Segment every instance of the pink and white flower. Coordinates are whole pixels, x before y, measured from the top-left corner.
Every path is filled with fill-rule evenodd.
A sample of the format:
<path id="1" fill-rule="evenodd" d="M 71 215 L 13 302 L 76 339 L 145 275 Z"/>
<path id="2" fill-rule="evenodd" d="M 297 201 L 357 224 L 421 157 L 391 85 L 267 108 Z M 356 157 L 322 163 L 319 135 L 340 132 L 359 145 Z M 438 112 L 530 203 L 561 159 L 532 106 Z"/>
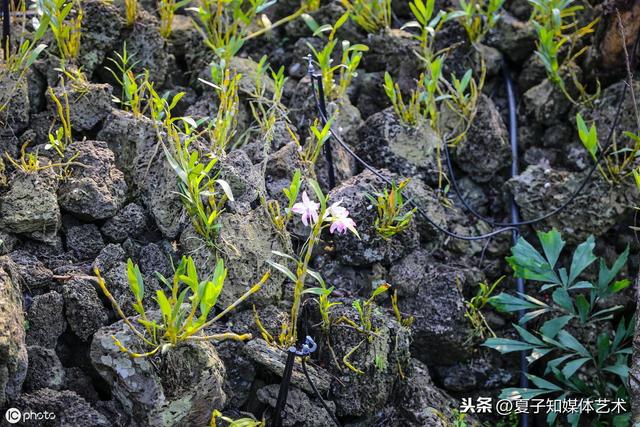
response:
<path id="1" fill-rule="evenodd" d="M 302 215 L 301 218 L 302 221 L 305 226 L 316 223 L 319 215 L 318 211 L 320 204 L 310 200 L 305 190 L 302 195 L 302 202 L 295 203 L 292 208 L 292 212 Z"/>
<path id="2" fill-rule="evenodd" d="M 325 217 L 325 220 L 331 222 L 330 233 L 338 232 L 340 234 L 344 234 L 348 230 L 358 236 L 357 231 L 355 227 L 356 225 L 352 218 L 349 217 L 349 211 L 340 205 L 341 202 L 336 202 L 327 209 Z"/>

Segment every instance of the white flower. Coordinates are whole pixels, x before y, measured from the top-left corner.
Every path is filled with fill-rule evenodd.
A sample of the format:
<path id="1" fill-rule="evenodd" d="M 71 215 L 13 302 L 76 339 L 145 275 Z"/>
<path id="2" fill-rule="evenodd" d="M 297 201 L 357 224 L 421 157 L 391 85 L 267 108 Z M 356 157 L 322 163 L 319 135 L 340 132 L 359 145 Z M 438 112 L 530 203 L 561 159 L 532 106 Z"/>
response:
<path id="1" fill-rule="evenodd" d="M 349 217 L 349 211 L 340 205 L 341 201 L 339 201 L 330 206 L 327 210 L 325 216 L 325 220 L 331 222 L 330 233 L 338 232 L 340 234 L 344 234 L 348 230 L 350 231 L 359 237 L 355 227 L 356 225 L 352 218 Z"/>
<path id="2" fill-rule="evenodd" d="M 295 203 L 292 208 L 292 212 L 302 215 L 301 220 L 305 226 L 316 223 L 318 220 L 318 211 L 320 204 L 310 200 L 305 190 L 302 195 L 302 202 Z"/>

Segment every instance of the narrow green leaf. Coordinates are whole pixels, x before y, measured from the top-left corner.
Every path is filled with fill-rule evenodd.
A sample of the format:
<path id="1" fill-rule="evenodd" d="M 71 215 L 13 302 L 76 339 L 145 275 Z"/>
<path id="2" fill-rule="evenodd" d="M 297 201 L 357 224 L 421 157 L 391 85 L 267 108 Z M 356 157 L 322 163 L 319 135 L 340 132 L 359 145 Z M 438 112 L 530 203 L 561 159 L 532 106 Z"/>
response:
<path id="1" fill-rule="evenodd" d="M 295 274 L 285 266 L 281 264 L 273 262 L 274 261 L 267 260 L 266 262 L 273 267 L 287 276 L 292 282 L 296 282 L 297 278 Z"/>
<path id="2" fill-rule="evenodd" d="M 564 368 L 562 370 L 563 375 L 567 378 L 569 378 L 575 374 L 585 363 L 591 360 L 589 357 L 585 357 L 576 359 L 565 364 Z"/>

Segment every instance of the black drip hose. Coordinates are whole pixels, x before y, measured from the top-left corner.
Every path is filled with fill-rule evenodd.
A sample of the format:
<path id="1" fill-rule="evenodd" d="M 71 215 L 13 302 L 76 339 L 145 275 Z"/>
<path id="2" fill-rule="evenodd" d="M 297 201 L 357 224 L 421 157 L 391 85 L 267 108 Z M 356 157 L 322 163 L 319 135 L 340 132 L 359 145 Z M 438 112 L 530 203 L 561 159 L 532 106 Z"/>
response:
<path id="1" fill-rule="evenodd" d="M 311 379 L 306 366 L 305 358 L 303 357 L 301 358 L 302 368 L 305 376 L 308 382 L 312 388 L 316 396 L 333 422 L 337 427 L 341 427 L 341 425 L 337 419 L 335 415 L 328 406 L 326 402 L 322 397 L 319 391 L 316 386 Z"/>
<path id="2" fill-rule="evenodd" d="M 282 413 L 286 404 L 288 392 L 296 355 L 296 350 L 295 347 L 289 349 L 281 383 L 277 400 L 274 410 L 272 427 L 282 427 Z"/>
<path id="3" fill-rule="evenodd" d="M 3 20 L 2 41 L 2 47 L 4 55 L 4 59 L 8 60 L 9 56 L 10 44 L 10 19 L 9 0 L 3 0 L 2 7 Z"/>
<path id="4" fill-rule="evenodd" d="M 511 177 L 513 178 L 519 175 L 518 137 L 517 120 L 517 107 L 515 93 L 512 80 L 505 64 L 502 69 L 508 101 L 509 113 L 509 137 L 512 157 L 511 170 Z M 528 388 L 528 364 L 526 351 L 521 351 L 519 355 L 520 357 L 520 371 L 521 371 L 519 384 L 521 388 Z M 520 220 L 519 211 L 513 195 L 510 195 L 510 206 L 511 220 L 513 224 L 519 224 Z M 525 284 L 524 279 L 518 277 L 516 280 L 516 288 L 518 293 L 525 294 Z M 527 413 L 523 412 L 520 417 L 520 427 L 529 427 L 529 418 Z M 519 235 L 519 230 L 514 230 L 512 235 L 513 245 L 516 245 Z M 526 313 L 522 310 L 518 312 L 519 319 Z"/>
<path id="5" fill-rule="evenodd" d="M 327 138 L 327 139 L 324 143 L 324 148 L 323 146 L 326 161 L 328 169 L 328 182 L 330 191 L 335 187 L 335 173 L 333 159 L 333 155 L 331 147 L 331 138 Z M 322 117 L 328 117 L 328 114 L 326 108 L 325 98 L 323 85 L 320 85 L 318 91 L 319 89 L 319 101 L 318 108 L 321 113 Z M 324 126 L 327 123 L 323 123 Z"/>

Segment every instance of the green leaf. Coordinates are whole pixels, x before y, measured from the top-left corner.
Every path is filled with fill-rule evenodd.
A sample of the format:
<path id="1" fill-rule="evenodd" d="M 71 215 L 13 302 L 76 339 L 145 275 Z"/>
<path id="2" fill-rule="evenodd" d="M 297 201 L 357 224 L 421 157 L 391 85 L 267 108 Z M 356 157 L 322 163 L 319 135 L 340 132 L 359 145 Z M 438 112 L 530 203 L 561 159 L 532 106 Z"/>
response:
<path id="1" fill-rule="evenodd" d="M 134 296 L 137 301 L 141 301 L 144 296 L 144 281 L 141 274 L 139 267 L 133 263 L 131 259 L 128 259 L 127 264 L 127 274 L 130 287 Z"/>
<path id="2" fill-rule="evenodd" d="M 215 182 L 222 188 L 225 194 L 230 201 L 234 201 L 234 197 L 231 188 L 228 183 L 224 180 L 218 178 Z"/>
<path id="3" fill-rule="evenodd" d="M 609 356 L 611 349 L 611 345 L 608 333 L 605 332 L 598 335 L 597 340 L 597 350 L 599 365 Z"/>
<path id="4" fill-rule="evenodd" d="M 548 262 L 553 269 L 559 257 L 561 252 L 565 245 L 565 241 L 563 241 L 559 232 L 555 229 L 552 229 L 548 232 L 538 232 L 537 234 Z"/>
<path id="5" fill-rule="evenodd" d="M 572 283 L 586 268 L 594 262 L 598 258 L 592 253 L 595 246 L 595 241 L 593 236 L 589 236 L 587 240 L 579 245 L 575 250 L 571 264 L 569 276 L 569 283 Z"/>
<path id="6" fill-rule="evenodd" d="M 548 308 L 544 308 L 538 310 L 530 311 L 521 316 L 518 323 L 522 325 L 523 325 L 541 315 L 546 313 L 550 311 L 550 309 Z"/>
<path id="7" fill-rule="evenodd" d="M 493 307 L 500 311 L 505 312 L 513 312 L 523 310 L 532 309 L 536 309 L 540 307 L 540 306 L 536 304 L 517 297 L 503 292 L 495 296 L 490 297 L 488 301 Z"/>
<path id="8" fill-rule="evenodd" d="M 579 112 L 576 117 L 577 126 L 580 140 L 583 144 L 592 157 L 595 159 L 598 148 L 597 130 L 594 123 L 589 130 Z"/>
<path id="9" fill-rule="evenodd" d="M 528 388 L 504 388 L 499 397 L 501 399 L 521 399 L 528 400 L 541 395 L 547 394 L 553 392 L 553 390 L 536 389 Z"/>
<path id="10" fill-rule="evenodd" d="M 204 294 L 202 299 L 208 308 L 209 309 L 214 307 L 224 286 L 224 281 L 227 275 L 227 271 L 224 266 L 224 262 L 221 257 L 217 262 L 216 267 L 214 271 L 214 279 L 206 283 Z"/>
<path id="11" fill-rule="evenodd" d="M 297 260 L 292 256 L 282 252 L 278 251 L 272 250 L 272 253 L 275 255 L 289 259 L 292 261 L 297 262 Z"/>
<path id="12" fill-rule="evenodd" d="M 301 18 L 314 34 L 316 33 L 319 27 L 319 25 L 315 19 L 311 16 L 305 13 L 301 15 Z"/>
<path id="13" fill-rule="evenodd" d="M 508 353 L 518 351 L 522 351 L 531 350 L 537 347 L 531 344 L 516 340 L 509 339 L 503 338 L 488 338 L 482 345 L 487 347 L 492 348 L 502 353 Z"/>
<path id="14" fill-rule="evenodd" d="M 273 267 L 287 276 L 292 282 L 296 282 L 297 278 L 295 274 L 285 266 L 281 264 L 273 262 L 274 261 L 267 260 L 266 262 Z"/>
<path id="15" fill-rule="evenodd" d="M 156 299 L 162 314 L 165 319 L 165 321 L 169 321 L 171 317 L 172 309 L 171 311 L 171 306 L 163 290 L 156 290 Z"/>
<path id="16" fill-rule="evenodd" d="M 576 305 L 580 319 L 583 323 L 588 320 L 591 307 L 590 303 L 587 300 L 584 294 L 581 294 L 576 297 Z"/>
<path id="17" fill-rule="evenodd" d="M 312 188 L 316 195 L 321 206 L 321 212 L 324 212 L 326 209 L 326 198 L 323 193 L 319 186 L 318 182 L 312 179 L 309 179 L 308 182 L 309 186 Z"/>
<path id="18" fill-rule="evenodd" d="M 592 319 L 598 318 L 598 320 L 604 320 L 604 319 L 612 317 L 612 313 L 619 310 L 624 307 L 621 305 L 615 305 L 617 306 L 610 307 L 596 312 L 591 315 Z M 605 315 L 609 315 L 604 317 L 601 317 Z"/>
<path id="19" fill-rule="evenodd" d="M 513 326 L 519 334 L 527 343 L 532 344 L 538 346 L 545 346 L 545 343 L 539 339 L 522 327 L 514 324 Z"/>
<path id="20" fill-rule="evenodd" d="M 548 361 L 547 363 L 547 367 L 545 371 L 545 374 L 551 372 L 551 368 L 556 368 L 569 359 L 575 357 L 575 354 L 568 354 Z"/>
<path id="21" fill-rule="evenodd" d="M 388 284 L 384 283 L 376 288 L 372 293 L 370 299 L 372 299 L 381 294 L 387 291 L 388 291 L 389 287 L 390 287 Z"/>
<path id="22" fill-rule="evenodd" d="M 569 290 L 588 289 L 592 289 L 595 287 L 590 282 L 584 281 L 580 281 L 568 287 Z"/>
<path id="23" fill-rule="evenodd" d="M 527 377 L 533 384 L 542 389 L 553 391 L 562 391 L 562 388 L 540 377 L 531 374 L 527 374 Z"/>
<path id="24" fill-rule="evenodd" d="M 571 320 L 572 316 L 568 315 L 565 315 L 546 321 L 540 329 L 541 334 L 549 338 L 555 338 L 558 332 Z"/>
<path id="25" fill-rule="evenodd" d="M 328 289 L 319 287 L 315 287 L 313 288 L 308 288 L 303 291 L 302 294 L 312 294 L 320 296 L 326 295 L 330 294 L 333 288 Z"/>
<path id="26" fill-rule="evenodd" d="M 565 330 L 558 331 L 558 340 L 561 344 L 574 351 L 580 355 L 584 357 L 590 358 L 591 356 L 589 352 L 575 337 Z"/>
<path id="27" fill-rule="evenodd" d="M 324 280 L 318 272 L 308 269 L 307 268 L 307 273 L 313 278 L 324 288 L 326 288 L 326 284 Z"/>
<path id="28" fill-rule="evenodd" d="M 512 248 L 512 256 L 505 259 L 514 271 L 515 276 L 529 280 L 533 280 L 551 283 L 560 283 L 559 279 L 546 259 L 530 244 L 521 236 Z"/>
<path id="29" fill-rule="evenodd" d="M 568 293 L 564 288 L 558 288 L 553 292 L 552 297 L 553 301 L 565 310 L 571 314 L 575 314 L 575 310 L 572 299 Z"/>
<path id="30" fill-rule="evenodd" d="M 625 289 L 630 286 L 631 282 L 629 279 L 625 279 L 614 282 L 609 289 L 610 293 L 615 293 L 619 292 L 624 289 Z"/>
<path id="31" fill-rule="evenodd" d="M 629 374 L 629 367 L 623 364 L 616 364 L 614 365 L 605 367 L 603 370 L 617 375 L 625 382 L 627 381 Z"/>
<path id="32" fill-rule="evenodd" d="M 576 359 L 565 364 L 564 368 L 562 370 L 563 375 L 567 378 L 571 378 L 570 377 L 587 362 L 591 360 L 589 357 L 585 357 Z"/>

